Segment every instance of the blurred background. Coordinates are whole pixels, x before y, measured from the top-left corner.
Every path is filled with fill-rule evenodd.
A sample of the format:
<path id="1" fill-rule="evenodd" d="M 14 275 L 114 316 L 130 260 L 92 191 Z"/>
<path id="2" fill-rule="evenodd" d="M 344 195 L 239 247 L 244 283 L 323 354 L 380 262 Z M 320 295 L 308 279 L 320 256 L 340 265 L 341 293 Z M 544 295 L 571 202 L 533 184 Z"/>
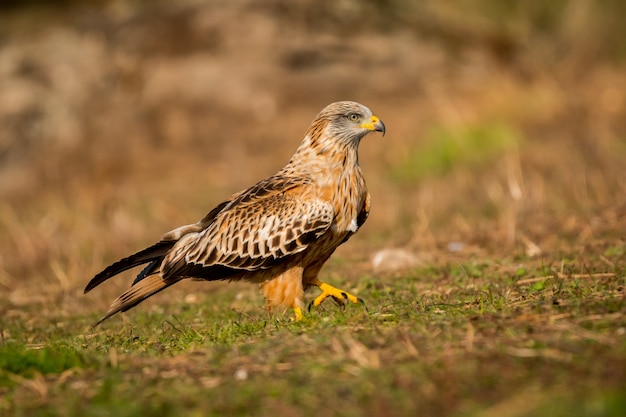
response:
<path id="1" fill-rule="evenodd" d="M 83 306 L 82 288 L 89 279 L 109 263 L 156 241 L 165 230 L 197 221 L 222 199 L 283 167 L 295 149 L 312 119 L 325 105 L 338 100 L 356 100 L 370 107 L 388 126 L 387 136 L 369 135 L 361 144 L 360 159 L 372 196 L 371 217 L 359 234 L 337 253 L 336 265 L 344 258 L 360 266 L 351 274 L 384 273 L 451 260 L 455 256 L 490 258 L 544 257 L 549 265 L 564 250 L 584 251 L 624 241 L 626 222 L 626 44 L 626 3 L 615 0 L 528 1 L 518 2 L 484 1 L 324 0 L 294 2 L 286 0 L 76 1 L 3 0 L 0 4 L 0 312 L 32 304 Z M 99 309 L 109 304 L 107 296 L 97 296 Z M 129 283 L 119 282 L 109 295 L 113 295 Z"/>

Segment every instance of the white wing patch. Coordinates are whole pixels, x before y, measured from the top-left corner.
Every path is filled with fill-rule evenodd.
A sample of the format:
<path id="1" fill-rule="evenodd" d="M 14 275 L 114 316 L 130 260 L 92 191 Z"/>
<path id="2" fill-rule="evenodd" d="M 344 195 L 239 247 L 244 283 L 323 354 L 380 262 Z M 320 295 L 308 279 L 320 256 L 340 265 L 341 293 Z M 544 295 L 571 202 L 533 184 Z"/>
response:
<path id="1" fill-rule="evenodd" d="M 274 224 L 276 220 L 276 216 L 270 215 L 265 219 L 265 223 L 264 223 L 259 231 L 259 240 L 264 242 L 268 240 L 270 237 L 270 233 L 272 232 Z"/>
<path id="2" fill-rule="evenodd" d="M 358 230 L 358 227 L 356 218 L 353 218 L 349 226 L 348 230 L 354 233 Z"/>

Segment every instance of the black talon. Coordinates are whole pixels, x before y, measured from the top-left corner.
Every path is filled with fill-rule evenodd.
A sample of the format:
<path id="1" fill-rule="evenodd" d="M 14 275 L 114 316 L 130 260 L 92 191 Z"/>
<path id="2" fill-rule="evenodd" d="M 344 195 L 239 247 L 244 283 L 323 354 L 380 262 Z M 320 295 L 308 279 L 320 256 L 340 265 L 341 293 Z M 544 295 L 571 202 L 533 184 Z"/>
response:
<path id="1" fill-rule="evenodd" d="M 345 298 L 340 298 L 333 296 L 331 296 L 334 302 L 337 306 L 341 308 L 345 308 L 346 302 L 347 297 L 345 297 L 345 293 L 342 293 L 342 294 Z"/>
<path id="2" fill-rule="evenodd" d="M 313 305 L 313 301 L 314 300 L 310 301 L 308 305 L 307 310 L 310 314 L 311 310 L 311 309 Z"/>

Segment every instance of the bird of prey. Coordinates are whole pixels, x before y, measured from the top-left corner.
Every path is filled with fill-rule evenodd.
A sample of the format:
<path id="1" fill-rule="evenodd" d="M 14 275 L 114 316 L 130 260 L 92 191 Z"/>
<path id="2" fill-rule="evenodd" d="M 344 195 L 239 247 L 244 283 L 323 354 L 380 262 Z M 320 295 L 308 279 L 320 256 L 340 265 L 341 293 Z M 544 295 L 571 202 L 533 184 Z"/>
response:
<path id="1" fill-rule="evenodd" d="M 355 296 L 317 279 L 321 268 L 338 246 L 347 241 L 367 220 L 371 201 L 358 161 L 358 146 L 364 136 L 373 131 L 385 133 L 385 124 L 364 105 L 349 100 L 330 104 L 319 113 L 308 128 L 301 143 L 287 165 L 271 176 L 232 196 L 215 207 L 199 222 L 179 227 L 163 235 L 157 243 L 109 266 L 95 276 L 87 285 L 84 292 L 88 292 L 115 275 L 139 265 L 146 265 L 133 282 L 130 288 L 114 301 L 105 315 L 91 327 L 96 326 L 116 313 L 126 311 L 149 297 L 186 278 L 205 280 L 243 280 L 259 284 L 269 310 L 292 308 L 297 321 L 303 318 L 303 295 L 308 288 L 317 287 L 323 292 L 308 305 L 318 307 L 328 296 L 340 305 L 362 302 Z"/>

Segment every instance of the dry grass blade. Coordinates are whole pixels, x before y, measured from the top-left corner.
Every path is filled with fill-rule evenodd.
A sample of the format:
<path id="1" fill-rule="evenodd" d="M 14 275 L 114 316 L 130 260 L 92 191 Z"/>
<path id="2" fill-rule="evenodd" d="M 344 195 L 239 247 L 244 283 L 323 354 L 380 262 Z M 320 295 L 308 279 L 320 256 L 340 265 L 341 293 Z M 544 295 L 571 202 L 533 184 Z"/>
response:
<path id="1" fill-rule="evenodd" d="M 522 285 L 534 283 L 556 278 L 565 280 L 566 279 L 592 279 L 613 278 L 617 276 L 616 273 L 600 273 L 578 274 L 565 274 L 559 272 L 552 276 L 536 277 L 521 279 L 515 282 L 519 285 Z"/>

